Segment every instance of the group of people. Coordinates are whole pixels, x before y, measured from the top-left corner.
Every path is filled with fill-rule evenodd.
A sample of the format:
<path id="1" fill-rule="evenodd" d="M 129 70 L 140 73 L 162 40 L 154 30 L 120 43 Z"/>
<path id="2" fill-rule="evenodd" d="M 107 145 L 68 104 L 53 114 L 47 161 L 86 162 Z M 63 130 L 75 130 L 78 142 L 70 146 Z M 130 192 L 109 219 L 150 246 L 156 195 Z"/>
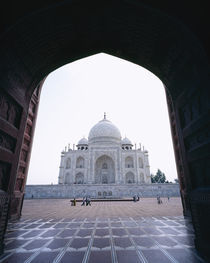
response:
<path id="1" fill-rule="evenodd" d="M 157 195 L 157 202 L 158 204 L 162 204 L 163 202 L 159 195 Z M 167 197 L 169 203 L 170 199 L 170 196 L 169 195 Z"/>
<path id="2" fill-rule="evenodd" d="M 90 197 L 83 197 L 83 200 L 81 206 L 87 205 L 86 206 L 90 205 L 91 207 L 91 201 Z"/>
<path id="3" fill-rule="evenodd" d="M 133 201 L 135 202 L 140 200 L 140 197 L 138 195 L 134 195 L 136 196 L 133 196 Z"/>
<path id="4" fill-rule="evenodd" d="M 90 205 L 91 207 L 91 201 L 90 197 L 83 197 L 82 203 L 81 206 L 87 205 L 86 206 Z M 72 200 L 70 200 L 71 204 L 71 206 L 76 206 L 76 199 L 75 198 Z"/>
<path id="5" fill-rule="evenodd" d="M 157 195 L 157 202 L 158 204 L 162 204 L 163 203 L 159 195 Z"/>

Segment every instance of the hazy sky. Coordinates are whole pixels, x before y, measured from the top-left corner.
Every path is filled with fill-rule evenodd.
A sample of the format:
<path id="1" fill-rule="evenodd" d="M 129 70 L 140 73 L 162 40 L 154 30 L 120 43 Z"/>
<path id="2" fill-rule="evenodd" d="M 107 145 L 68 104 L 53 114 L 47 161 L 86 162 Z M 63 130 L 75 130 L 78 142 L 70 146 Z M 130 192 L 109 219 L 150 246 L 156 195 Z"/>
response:
<path id="1" fill-rule="evenodd" d="M 105 111 L 107 115 L 107 118 L 118 127 L 121 132 L 122 137 L 127 136 L 133 143 L 142 144 L 149 152 L 150 172 L 155 174 L 158 168 L 165 173 L 167 179 L 174 182 L 174 180 L 177 176 L 167 108 L 164 88 L 162 83 L 155 75 L 143 68 L 127 61 L 108 55 L 101 53 L 69 64 L 62 67 L 51 73 L 47 78 L 43 86 L 41 96 L 31 158 L 28 177 L 27 184 L 57 184 L 58 180 L 59 168 L 61 152 L 68 143 L 72 145 L 77 143 L 84 135 L 87 139 L 91 127 L 102 119 Z"/>

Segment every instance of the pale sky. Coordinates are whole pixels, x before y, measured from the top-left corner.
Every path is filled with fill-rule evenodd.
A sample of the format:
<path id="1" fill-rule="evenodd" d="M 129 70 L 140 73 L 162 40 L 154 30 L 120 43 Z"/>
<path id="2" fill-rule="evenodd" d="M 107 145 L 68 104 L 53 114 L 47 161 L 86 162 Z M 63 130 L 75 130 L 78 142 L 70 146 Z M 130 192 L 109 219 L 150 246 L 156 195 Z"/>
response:
<path id="1" fill-rule="evenodd" d="M 165 173 L 167 179 L 173 182 L 177 175 L 167 108 L 165 92 L 162 82 L 153 74 L 144 68 L 124 60 L 102 53 L 73 62 L 53 71 L 46 79 L 42 89 L 37 121 L 28 176 L 27 184 L 58 184 L 58 178 L 61 152 L 68 143 L 72 145 L 77 143 L 83 136 L 87 138 L 90 130 L 96 123 L 102 119 L 105 111 L 108 119 L 117 126 L 121 132 L 122 137 L 126 136 L 138 147 L 140 142 L 149 152 L 150 173 L 155 174 L 158 168 Z"/>

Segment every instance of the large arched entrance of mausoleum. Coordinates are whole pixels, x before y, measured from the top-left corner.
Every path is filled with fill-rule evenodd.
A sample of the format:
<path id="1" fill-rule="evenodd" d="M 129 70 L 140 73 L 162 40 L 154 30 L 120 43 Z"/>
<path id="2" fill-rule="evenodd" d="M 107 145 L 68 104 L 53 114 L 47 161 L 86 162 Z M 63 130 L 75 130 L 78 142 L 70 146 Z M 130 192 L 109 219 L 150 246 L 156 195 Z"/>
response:
<path id="1" fill-rule="evenodd" d="M 101 184 L 106 184 L 115 183 L 115 166 L 114 162 L 112 158 L 106 155 L 103 155 L 96 160 L 95 165 L 95 183 L 98 184 L 103 183 Z"/>

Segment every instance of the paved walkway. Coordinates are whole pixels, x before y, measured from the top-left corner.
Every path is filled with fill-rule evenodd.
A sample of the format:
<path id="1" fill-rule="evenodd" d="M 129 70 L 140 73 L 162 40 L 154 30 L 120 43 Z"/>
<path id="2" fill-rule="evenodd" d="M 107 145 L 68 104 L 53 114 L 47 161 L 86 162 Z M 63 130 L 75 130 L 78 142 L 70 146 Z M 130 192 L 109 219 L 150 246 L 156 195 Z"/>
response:
<path id="1" fill-rule="evenodd" d="M 178 216 L 183 214 L 182 211 L 181 198 L 171 198 L 169 202 L 168 202 L 167 198 L 162 198 L 163 204 L 159 205 L 158 206 L 156 198 L 143 198 L 138 202 L 127 201 L 123 202 L 122 201 L 102 202 L 92 202 L 90 207 L 81 206 L 81 202 L 77 202 L 76 207 L 71 206 L 70 200 L 66 199 L 41 199 L 25 200 L 23 208 L 23 218 L 44 218 L 49 219 L 60 218 L 70 218 L 72 219 L 78 217 L 85 218 L 108 217 L 124 217 L 130 216 L 134 217 L 138 216 Z"/>
<path id="2" fill-rule="evenodd" d="M 194 234 L 191 223 L 180 215 L 181 211 L 180 200 L 176 199 L 165 202 L 161 205 L 157 205 L 154 199 L 148 199 L 137 203 L 129 202 L 92 203 L 91 207 L 81 207 L 81 205 L 74 207 L 70 206 L 69 200 L 26 200 L 23 211 L 23 216 L 21 220 L 15 223 L 10 222 L 8 228 L 5 241 L 5 254 L 1 257 L 0 262 L 17 263 L 21 262 L 46 263 L 50 262 L 57 263 L 59 262 L 68 263 L 134 263 L 141 262 L 146 263 L 150 262 L 161 263 L 173 262 L 174 263 L 188 263 L 203 262 L 196 253 L 193 242 Z"/>

